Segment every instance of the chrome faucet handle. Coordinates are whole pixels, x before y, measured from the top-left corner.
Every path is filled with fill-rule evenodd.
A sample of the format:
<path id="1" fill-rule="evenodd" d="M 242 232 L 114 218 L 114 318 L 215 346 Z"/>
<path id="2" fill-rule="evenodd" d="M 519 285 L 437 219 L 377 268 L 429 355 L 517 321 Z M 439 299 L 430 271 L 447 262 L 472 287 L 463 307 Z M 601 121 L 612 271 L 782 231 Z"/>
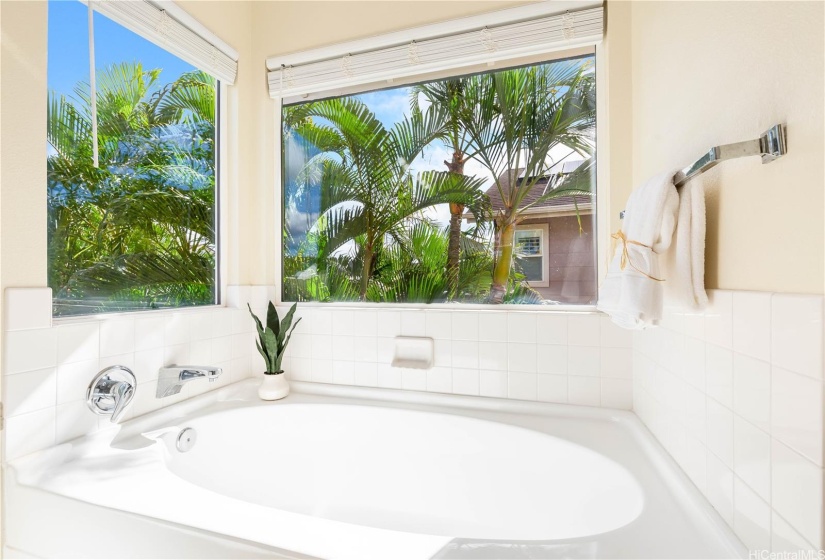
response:
<path id="1" fill-rule="evenodd" d="M 117 382 L 112 391 L 113 397 L 115 402 L 110 421 L 113 423 L 118 423 L 130 403 L 134 393 L 134 387 L 127 382 Z"/>
<path id="2" fill-rule="evenodd" d="M 134 397 L 137 385 L 136 378 L 130 369 L 124 366 L 111 366 L 99 372 L 88 386 L 86 394 L 87 406 L 98 415 L 110 415 L 111 423 L 118 423 Z"/>

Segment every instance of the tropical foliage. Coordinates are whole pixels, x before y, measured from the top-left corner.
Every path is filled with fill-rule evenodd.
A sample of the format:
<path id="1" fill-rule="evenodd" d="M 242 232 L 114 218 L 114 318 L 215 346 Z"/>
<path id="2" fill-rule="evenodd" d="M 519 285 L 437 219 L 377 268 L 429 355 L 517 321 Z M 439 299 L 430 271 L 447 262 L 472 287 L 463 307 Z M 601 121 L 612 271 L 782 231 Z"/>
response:
<path id="1" fill-rule="evenodd" d="M 465 164 L 472 157 L 473 145 L 464 124 L 474 110 L 477 91 L 474 86 L 478 85 L 479 81 L 465 78 L 455 78 L 433 82 L 426 82 L 412 87 L 410 92 L 411 108 L 413 112 L 421 112 L 422 102 L 443 109 L 440 113 L 444 119 L 445 141 L 451 152 L 450 160 L 443 162 L 450 172 L 463 175 Z M 446 270 L 447 291 L 449 299 L 458 299 L 458 284 L 460 276 L 461 228 L 465 207 L 459 203 L 451 203 L 449 207 L 450 215 Z"/>
<path id="2" fill-rule="evenodd" d="M 93 165 L 92 123 L 89 84 L 79 83 L 71 96 L 50 92 L 48 107 L 48 204 L 49 282 L 55 298 L 55 316 L 136 308 L 208 304 L 215 303 L 215 149 L 216 83 L 212 77 L 196 70 L 163 85 L 160 69 L 144 69 L 140 63 L 122 63 L 97 72 L 97 108 L 99 167 Z"/>
<path id="3" fill-rule="evenodd" d="M 399 286 L 388 285 L 398 279 L 400 274 L 411 274 L 422 284 L 403 288 L 414 297 L 426 302 L 441 298 L 447 286 L 420 277 L 423 269 L 387 272 L 386 267 L 398 261 L 397 252 L 425 251 L 416 224 L 427 223 L 422 212 L 440 204 L 461 203 L 481 220 L 486 216 L 488 202 L 481 191 L 482 180 L 446 172 L 431 171 L 413 175 L 408 166 L 428 144 L 443 134 L 442 120 L 436 106 L 426 113 L 416 112 L 400 121 L 391 129 L 386 129 L 364 103 L 353 98 L 337 98 L 287 108 L 284 115 L 285 135 L 294 136 L 316 148 L 317 152 L 306 164 L 295 179 L 297 187 L 286 205 L 294 206 L 307 198 L 306 189 L 318 190 L 317 208 L 318 218 L 312 229 L 316 270 L 305 277 L 295 296 L 318 294 L 320 281 L 328 288 L 339 286 L 335 299 L 348 299 L 355 295 L 359 300 L 396 301 Z"/>
<path id="4" fill-rule="evenodd" d="M 595 82 L 589 63 L 578 59 L 426 83 L 410 87 L 410 113 L 388 130 L 366 104 L 354 97 L 328 99 L 284 107 L 285 205 L 284 297 L 289 300 L 420 302 L 456 301 L 502 303 L 539 303 L 543 299 L 526 285 L 514 246 L 515 229 L 530 209 L 553 198 L 574 196 L 573 201 L 592 196 L 595 111 Z M 435 142 L 447 147 L 450 154 L 445 170 L 412 171 L 409 164 Z M 484 190 L 485 178 L 465 174 L 465 164 L 471 160 L 489 173 L 503 204 L 493 212 Z M 560 148 L 588 159 L 586 163 L 566 176 L 550 173 Z M 449 226 L 436 223 L 426 211 L 444 203 L 450 208 Z M 299 239 L 294 236 L 297 216 L 306 235 Z M 467 212 L 473 215 L 475 228 L 462 227 Z"/>

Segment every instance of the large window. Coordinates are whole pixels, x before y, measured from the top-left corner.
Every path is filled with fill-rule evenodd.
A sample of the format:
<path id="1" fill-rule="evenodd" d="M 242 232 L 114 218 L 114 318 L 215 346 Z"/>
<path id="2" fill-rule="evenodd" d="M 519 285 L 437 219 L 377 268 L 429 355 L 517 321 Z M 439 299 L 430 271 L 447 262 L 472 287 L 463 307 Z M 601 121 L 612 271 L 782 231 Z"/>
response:
<path id="1" fill-rule="evenodd" d="M 49 284 L 53 291 L 54 316 L 212 304 L 217 302 L 216 259 L 216 102 L 218 87 L 217 80 L 102 15 L 94 13 L 94 30 L 98 163 L 95 167 L 88 39 L 87 8 L 81 2 L 49 0 L 48 87 L 48 200 Z"/>
<path id="2" fill-rule="evenodd" d="M 593 55 L 352 95 L 283 105 L 283 198 L 284 220 L 283 299 L 289 301 L 322 301 L 506 303 L 593 303 L 595 299 L 595 256 L 592 214 L 595 208 L 595 84 Z M 575 278 L 553 272 L 571 267 L 577 268 Z"/>

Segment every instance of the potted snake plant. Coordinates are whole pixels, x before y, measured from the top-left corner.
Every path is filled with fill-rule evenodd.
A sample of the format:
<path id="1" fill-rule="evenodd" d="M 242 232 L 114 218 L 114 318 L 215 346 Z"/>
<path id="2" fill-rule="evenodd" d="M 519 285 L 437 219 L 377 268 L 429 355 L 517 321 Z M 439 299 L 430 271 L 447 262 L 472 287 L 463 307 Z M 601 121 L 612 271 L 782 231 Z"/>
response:
<path id="1" fill-rule="evenodd" d="M 249 311 L 256 324 L 258 335 L 256 345 L 265 362 L 265 375 L 262 383 L 258 390 L 259 397 L 264 400 L 277 400 L 286 397 L 289 393 L 289 384 L 285 378 L 281 364 L 287 346 L 296 326 L 301 321 L 300 317 L 292 324 L 293 317 L 298 304 L 294 304 L 281 321 L 273 303 L 269 302 L 265 327 L 248 304 Z"/>

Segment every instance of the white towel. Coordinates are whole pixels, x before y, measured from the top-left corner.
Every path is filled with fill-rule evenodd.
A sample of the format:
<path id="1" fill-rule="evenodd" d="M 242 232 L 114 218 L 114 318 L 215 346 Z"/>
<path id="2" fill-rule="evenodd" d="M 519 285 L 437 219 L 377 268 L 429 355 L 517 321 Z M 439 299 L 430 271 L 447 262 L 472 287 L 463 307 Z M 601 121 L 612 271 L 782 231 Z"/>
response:
<path id="1" fill-rule="evenodd" d="M 617 240 L 615 254 L 609 266 L 606 278 L 600 288 L 597 308 L 611 316 L 614 323 L 629 329 L 640 329 L 659 324 L 662 316 L 664 290 L 659 262 L 659 254 L 664 253 L 670 246 L 676 222 L 679 203 L 679 197 L 672 182 L 673 172 L 668 172 L 653 177 L 641 187 L 632 192 L 626 206 L 622 231 L 616 234 Z"/>
<path id="2" fill-rule="evenodd" d="M 693 310 L 702 310 L 707 306 L 708 300 L 704 285 L 705 247 L 706 223 L 704 189 L 700 178 L 695 178 L 679 188 L 679 210 L 674 240 L 670 250 L 666 252 L 663 264 L 663 273 L 666 279 L 665 286 L 665 298 L 668 304 L 680 309 Z"/>

